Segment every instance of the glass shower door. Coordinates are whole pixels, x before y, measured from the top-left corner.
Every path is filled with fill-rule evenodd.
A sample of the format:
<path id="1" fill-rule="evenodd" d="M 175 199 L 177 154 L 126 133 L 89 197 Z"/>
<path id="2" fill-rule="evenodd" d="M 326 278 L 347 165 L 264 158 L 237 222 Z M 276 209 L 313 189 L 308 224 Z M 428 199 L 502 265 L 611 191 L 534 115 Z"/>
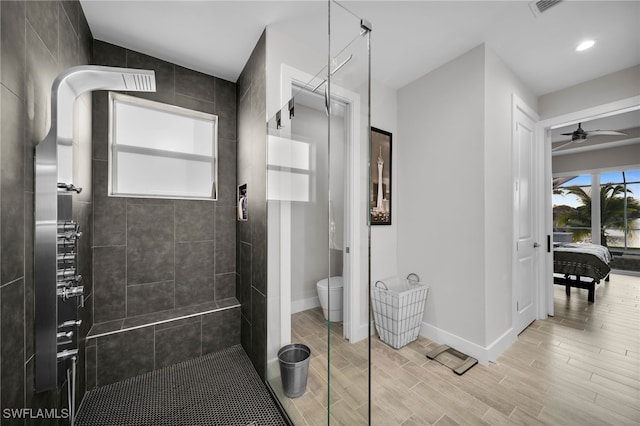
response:
<path id="1" fill-rule="evenodd" d="M 295 424 L 367 424 L 369 420 L 369 233 L 368 215 L 369 107 L 369 25 L 334 1 L 328 1 L 329 33 L 324 37 L 329 49 L 319 53 L 327 65 L 313 74 L 283 66 L 291 75 L 290 83 L 292 96 L 268 122 L 267 170 L 268 218 L 268 383 Z M 290 352 L 291 359 L 276 358 L 277 354 L 294 344 L 297 353 Z M 292 377 L 298 374 L 305 374 L 306 386 Z M 306 348 L 311 352 L 306 365 L 303 360 Z"/>

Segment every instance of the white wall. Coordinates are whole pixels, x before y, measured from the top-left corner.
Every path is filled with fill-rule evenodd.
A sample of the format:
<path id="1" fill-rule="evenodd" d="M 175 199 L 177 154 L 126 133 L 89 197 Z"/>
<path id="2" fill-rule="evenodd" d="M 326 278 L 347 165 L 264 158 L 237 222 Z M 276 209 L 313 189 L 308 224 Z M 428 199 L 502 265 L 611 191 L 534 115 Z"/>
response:
<path id="1" fill-rule="evenodd" d="M 637 167 L 640 162 L 640 144 L 634 144 L 606 149 L 590 151 L 579 153 L 556 156 L 552 156 L 552 166 L 553 174 L 565 174 L 573 172 L 588 172 L 605 169 L 612 169 L 623 170 Z"/>
<path id="2" fill-rule="evenodd" d="M 539 98 L 539 112 L 541 119 L 545 119 L 594 107 L 634 96 L 640 95 L 640 65 L 626 69 L 561 90 L 544 95 Z"/>
<path id="3" fill-rule="evenodd" d="M 485 193 L 484 182 L 484 47 L 480 46 L 400 89 L 398 93 L 398 103 L 397 186 L 398 268 L 401 273 L 405 271 L 415 272 L 432 288 L 426 305 L 425 322 L 432 327 L 483 347 L 485 340 L 484 279 L 485 275 L 484 218 Z"/>
<path id="4" fill-rule="evenodd" d="M 484 154 L 485 172 L 484 176 L 485 198 L 485 277 L 486 335 L 485 346 L 489 346 L 512 327 L 512 281 L 513 213 L 512 142 L 512 94 L 515 94 L 533 110 L 537 110 L 537 98 L 488 46 L 485 50 L 485 149 Z"/>
<path id="5" fill-rule="evenodd" d="M 373 79 L 371 92 L 371 122 L 372 126 L 392 133 L 392 157 L 391 174 L 392 201 L 391 210 L 392 214 L 391 225 L 371 227 L 371 282 L 397 275 L 405 276 L 413 270 L 399 272 L 397 261 L 398 252 L 397 241 L 398 218 L 397 214 L 398 204 L 398 158 L 397 151 L 402 142 L 398 135 L 397 118 L 397 91 L 387 87 Z"/>
<path id="6" fill-rule="evenodd" d="M 398 97 L 398 126 L 401 143 L 398 149 L 398 267 L 400 271 L 415 270 L 431 287 L 422 333 L 442 343 L 453 345 L 485 362 L 498 355 L 490 349 L 509 333 L 512 327 L 512 202 L 512 95 L 516 94 L 535 110 L 537 106 L 537 99 L 490 48 L 483 44 L 399 90 Z"/>

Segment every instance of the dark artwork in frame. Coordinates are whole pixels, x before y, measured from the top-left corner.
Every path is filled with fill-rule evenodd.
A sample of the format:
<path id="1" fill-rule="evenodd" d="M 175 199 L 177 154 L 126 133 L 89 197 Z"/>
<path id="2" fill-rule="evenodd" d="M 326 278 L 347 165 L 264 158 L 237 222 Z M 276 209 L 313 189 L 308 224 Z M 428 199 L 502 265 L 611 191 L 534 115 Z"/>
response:
<path id="1" fill-rule="evenodd" d="M 370 190 L 370 221 L 371 225 L 391 225 L 392 188 L 391 183 L 392 172 L 391 168 L 392 142 L 392 133 L 372 127 L 371 132 Z"/>

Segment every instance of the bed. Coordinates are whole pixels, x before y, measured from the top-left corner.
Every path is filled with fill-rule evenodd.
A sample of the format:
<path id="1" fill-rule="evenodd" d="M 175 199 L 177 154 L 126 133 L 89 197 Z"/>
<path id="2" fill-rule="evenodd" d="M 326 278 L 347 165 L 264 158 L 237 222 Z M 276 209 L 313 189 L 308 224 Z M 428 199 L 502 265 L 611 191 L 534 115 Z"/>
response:
<path id="1" fill-rule="evenodd" d="M 566 294 L 570 296 L 570 288 L 574 287 L 588 290 L 588 302 L 595 302 L 595 289 L 597 284 L 603 279 L 608 282 L 608 276 L 611 269 L 609 265 L 613 258 L 608 248 L 597 244 L 579 243 L 561 243 L 554 247 L 554 283 L 566 286 Z"/>

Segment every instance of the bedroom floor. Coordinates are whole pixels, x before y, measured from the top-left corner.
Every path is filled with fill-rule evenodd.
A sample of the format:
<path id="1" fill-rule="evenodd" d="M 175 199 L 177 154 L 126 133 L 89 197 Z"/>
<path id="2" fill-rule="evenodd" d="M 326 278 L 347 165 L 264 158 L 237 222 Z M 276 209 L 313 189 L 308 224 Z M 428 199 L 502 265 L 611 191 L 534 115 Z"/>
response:
<path id="1" fill-rule="evenodd" d="M 372 339 L 372 425 L 506 425 L 513 424 L 546 425 L 574 424 L 589 425 L 636 425 L 640 423 L 640 277 L 612 275 L 609 283 L 598 285 L 596 304 L 587 303 L 587 290 L 573 289 L 570 298 L 566 297 L 563 286 L 555 286 L 555 316 L 544 321 L 535 321 L 497 361 L 489 366 L 477 365 L 460 377 L 437 362 L 428 360 L 425 354 L 439 345 L 422 337 L 399 350 L 394 350 L 376 338 Z M 292 400 L 281 397 L 295 425 L 326 424 L 327 406 L 326 356 L 326 333 L 321 311 L 315 309 L 295 314 L 292 320 L 296 340 L 307 344 L 313 349 L 307 391 L 302 397 Z M 332 337 L 332 376 L 331 425 L 366 424 L 366 358 L 366 344 L 333 343 L 338 340 Z"/>

